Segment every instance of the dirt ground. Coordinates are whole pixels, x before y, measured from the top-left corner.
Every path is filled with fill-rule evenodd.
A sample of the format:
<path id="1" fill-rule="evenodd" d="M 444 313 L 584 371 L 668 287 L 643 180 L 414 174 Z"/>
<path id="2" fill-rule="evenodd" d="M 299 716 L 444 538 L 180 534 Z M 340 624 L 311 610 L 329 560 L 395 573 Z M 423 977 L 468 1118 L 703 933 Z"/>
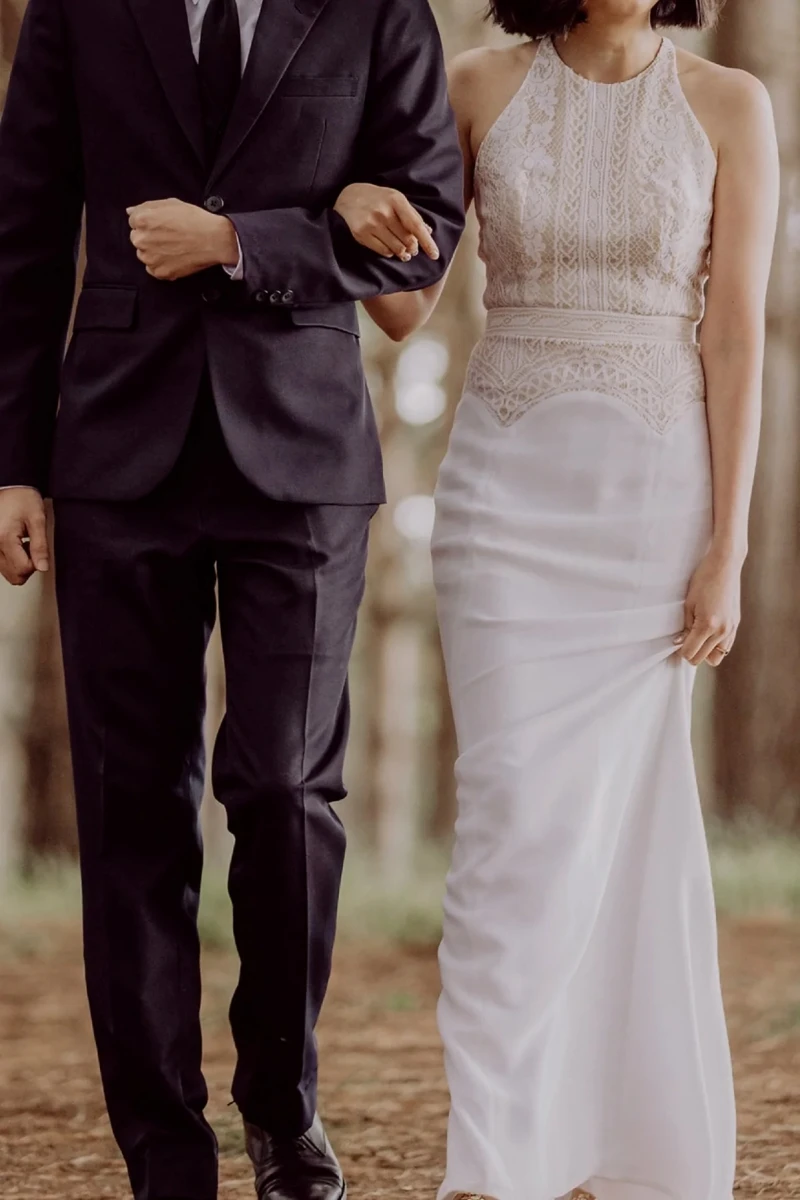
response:
<path id="1" fill-rule="evenodd" d="M 386 1197 L 432 1200 L 442 1171 L 446 1099 L 434 1014 L 438 974 L 433 950 L 342 943 L 321 1033 L 324 1076 L 321 1106 L 351 1182 L 351 1200 Z M 52 930 L 47 945 L 27 945 L 23 936 L 0 948 L 0 1200 L 125 1200 L 130 1195 L 104 1116 L 84 997 L 77 935 L 72 928 Z M 741 1145 L 737 1200 L 800 1198 L 800 923 L 753 921 L 724 924 L 721 933 L 726 998 L 737 1073 Z M 225 1014 L 233 973 L 232 959 L 221 952 L 207 955 L 205 1014 L 207 1071 L 212 1094 L 210 1115 L 219 1134 L 221 1151 L 221 1200 L 253 1196 L 236 1113 L 226 1105 L 232 1055 Z"/>

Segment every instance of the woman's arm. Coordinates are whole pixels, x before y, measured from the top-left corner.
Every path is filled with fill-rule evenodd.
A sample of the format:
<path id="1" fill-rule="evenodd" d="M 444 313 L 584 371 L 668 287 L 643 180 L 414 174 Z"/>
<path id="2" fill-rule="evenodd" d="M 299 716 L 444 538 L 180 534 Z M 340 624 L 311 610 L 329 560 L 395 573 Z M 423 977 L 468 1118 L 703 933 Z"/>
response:
<path id="1" fill-rule="evenodd" d="M 276 208 L 245 213 L 226 212 L 237 233 L 243 258 L 243 295 L 276 289 L 293 293 L 293 303 L 301 307 L 317 307 L 428 286 L 443 275 L 464 228 L 461 181 L 461 156 L 447 93 L 447 81 L 440 38 L 428 0 L 374 0 L 364 8 L 374 29 L 372 60 L 352 177 L 379 183 L 388 191 L 402 192 L 425 223 L 435 228 L 439 253 L 437 262 L 425 257 L 405 264 L 367 251 L 353 239 L 342 217 L 329 207 L 311 209 L 300 207 Z"/>
<path id="2" fill-rule="evenodd" d="M 448 71 L 448 89 L 455 116 L 464 167 L 464 208 L 468 211 L 473 199 L 475 162 L 483 138 L 510 101 L 529 71 L 536 51 L 534 42 L 512 47 L 480 48 L 465 52 L 454 59 Z M 356 240 L 381 255 L 398 258 L 407 262 L 419 252 L 431 253 L 429 230 L 420 230 L 419 218 L 405 197 L 396 192 L 356 183 L 342 193 L 336 206 Z M 446 281 L 446 275 L 433 285 L 421 290 L 372 298 L 365 303 L 366 309 L 379 326 L 394 340 L 403 340 L 426 322 L 438 301 Z"/>
<path id="3" fill-rule="evenodd" d="M 711 267 L 706 310 L 701 333 L 701 354 L 706 379 L 713 480 L 713 535 L 710 549 L 695 575 L 687 599 L 686 626 L 680 652 L 695 665 L 705 660 L 717 666 L 733 643 L 739 623 L 740 575 L 747 551 L 749 513 L 759 439 L 765 334 L 765 305 L 777 220 L 779 197 L 779 161 L 773 114 L 766 89 L 753 77 L 739 71 L 727 71 L 714 81 L 720 92 L 715 107 L 719 115 L 719 164 L 715 200 Z"/>
<path id="4" fill-rule="evenodd" d="M 419 253 L 432 254 L 432 247 L 415 231 L 411 218 L 404 216 L 405 198 L 398 194 L 383 196 L 383 213 L 373 187 L 357 184 L 345 190 L 337 203 L 337 209 L 349 224 L 354 235 L 360 242 L 386 257 L 396 256 L 407 260 Z M 393 340 L 402 341 L 426 323 L 440 298 L 447 275 L 425 290 L 380 296 L 365 301 L 364 307 L 373 320 Z M 474 157 L 471 142 L 470 94 L 474 97 L 475 88 L 471 87 L 474 52 L 467 52 L 453 60 L 448 72 L 450 97 L 456 119 L 464 162 L 464 190 L 465 210 L 469 210 L 473 197 Z"/>

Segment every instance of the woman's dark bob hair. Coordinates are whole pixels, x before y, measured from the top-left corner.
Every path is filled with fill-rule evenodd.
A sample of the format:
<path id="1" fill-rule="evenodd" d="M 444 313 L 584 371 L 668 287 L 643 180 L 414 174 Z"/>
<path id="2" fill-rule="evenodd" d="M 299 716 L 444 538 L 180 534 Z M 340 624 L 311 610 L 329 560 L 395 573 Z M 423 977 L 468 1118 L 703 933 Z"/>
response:
<path id="1" fill-rule="evenodd" d="M 510 34 L 521 35 L 534 39 L 566 32 L 587 19 L 583 0 L 490 0 L 488 17 Z M 713 25 L 724 0 L 658 0 L 652 11 L 651 18 L 654 25 L 667 25 L 694 28 L 705 28 Z"/>

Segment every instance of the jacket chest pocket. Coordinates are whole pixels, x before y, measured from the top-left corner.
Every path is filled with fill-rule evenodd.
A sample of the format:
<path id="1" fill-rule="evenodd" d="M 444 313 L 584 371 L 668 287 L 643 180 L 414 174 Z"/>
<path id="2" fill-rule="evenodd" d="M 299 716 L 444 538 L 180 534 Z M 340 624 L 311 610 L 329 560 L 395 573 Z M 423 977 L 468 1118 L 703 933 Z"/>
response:
<path id="1" fill-rule="evenodd" d="M 328 132 L 328 120 L 324 110 L 302 98 L 276 98 L 261 121 L 265 137 L 251 137 L 240 160 L 243 178 L 249 176 L 255 180 L 266 178 L 270 187 L 270 205 L 305 203 L 315 186 Z"/>

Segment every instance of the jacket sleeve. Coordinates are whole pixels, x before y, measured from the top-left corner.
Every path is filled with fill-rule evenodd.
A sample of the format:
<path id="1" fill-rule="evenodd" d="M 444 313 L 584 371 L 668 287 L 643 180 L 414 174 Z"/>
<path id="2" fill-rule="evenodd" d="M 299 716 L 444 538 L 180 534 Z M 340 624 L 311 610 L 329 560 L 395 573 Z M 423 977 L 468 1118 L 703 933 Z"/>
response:
<path id="1" fill-rule="evenodd" d="M 316 214 L 302 208 L 284 208 L 231 216 L 243 254 L 245 287 L 251 292 L 277 293 L 298 306 L 319 306 L 349 300 L 361 300 L 385 293 L 419 290 L 439 281 L 449 265 L 464 227 L 463 194 L 463 160 L 450 104 L 440 37 L 427 0 L 390 0 L 380 17 L 365 105 L 365 116 L 352 181 L 391 187 L 403 193 L 431 227 L 442 257 L 435 262 L 421 254 L 408 263 L 384 258 L 357 243 L 343 219 L 330 208 Z"/>
<path id="2" fill-rule="evenodd" d="M 83 201 L 80 141 L 61 0 L 30 0 L 23 22 L 0 128 L 0 486 L 30 485 L 44 487 L 58 401 L 59 375 L 74 293 L 77 252 Z"/>

